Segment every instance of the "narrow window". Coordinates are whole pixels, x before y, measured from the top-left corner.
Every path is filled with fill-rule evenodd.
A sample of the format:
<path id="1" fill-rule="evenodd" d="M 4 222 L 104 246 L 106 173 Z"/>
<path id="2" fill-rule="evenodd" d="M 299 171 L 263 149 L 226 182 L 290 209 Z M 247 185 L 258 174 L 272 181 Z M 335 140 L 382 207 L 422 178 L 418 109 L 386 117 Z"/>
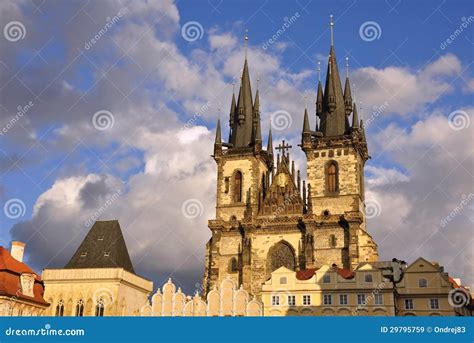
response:
<path id="1" fill-rule="evenodd" d="M 439 299 L 435 298 L 434 299 L 430 299 L 430 308 L 434 310 L 440 309 L 439 308 Z"/>
<path id="2" fill-rule="evenodd" d="M 365 294 L 358 294 L 357 297 L 357 301 L 358 305 L 360 305 L 365 306 L 366 304 L 366 298 Z"/>
<path id="3" fill-rule="evenodd" d="M 236 258 L 234 257 L 232 258 L 231 259 L 229 265 L 229 271 L 232 273 L 238 272 L 238 263 Z"/>
<path id="4" fill-rule="evenodd" d="M 414 308 L 413 299 L 405 299 L 405 309 L 408 310 L 413 310 Z"/>
<path id="5" fill-rule="evenodd" d="M 339 297 L 339 304 L 342 305 L 347 305 L 348 303 L 348 298 L 347 294 L 340 294 Z"/>
<path id="6" fill-rule="evenodd" d="M 374 297 L 374 301 L 375 305 L 383 305 L 384 303 L 383 298 L 383 294 L 375 294 Z"/>
<path id="7" fill-rule="evenodd" d="M 296 304 L 296 297 L 293 295 L 289 295 L 288 298 L 288 306 L 295 306 Z"/>
<path id="8" fill-rule="evenodd" d="M 338 191 L 338 170 L 337 165 L 335 161 L 331 161 L 329 165 L 327 171 L 327 188 L 328 192 L 333 193 Z"/>
<path id="9" fill-rule="evenodd" d="M 64 302 L 61 298 L 61 300 L 59 300 L 57 305 L 56 308 L 56 314 L 54 315 L 59 316 L 63 316 L 64 314 Z"/>
<path id="10" fill-rule="evenodd" d="M 105 307 L 104 302 L 102 298 L 100 298 L 97 303 L 96 307 L 95 316 L 100 317 L 104 316 L 104 311 Z"/>
<path id="11" fill-rule="evenodd" d="M 324 294 L 323 297 L 323 304 L 326 305 L 332 305 L 332 295 L 330 294 Z"/>
<path id="12" fill-rule="evenodd" d="M 225 191 L 226 194 L 229 193 L 229 184 L 230 182 L 229 177 L 227 177 L 224 179 Z"/>
<path id="13" fill-rule="evenodd" d="M 272 296 L 272 306 L 279 306 L 280 304 L 280 297 L 278 296 Z"/>
<path id="14" fill-rule="evenodd" d="M 303 305 L 307 306 L 311 305 L 311 296 L 309 295 L 303 295 Z"/>
<path id="15" fill-rule="evenodd" d="M 242 173 L 239 171 L 238 170 L 235 174 L 234 179 L 234 202 L 242 202 Z"/>
<path id="16" fill-rule="evenodd" d="M 331 234 L 329 238 L 329 245 L 331 248 L 335 248 L 337 244 L 337 240 L 335 236 L 336 235 Z"/>
<path id="17" fill-rule="evenodd" d="M 83 316 L 84 310 L 84 303 L 82 299 L 80 299 L 77 304 L 76 307 L 76 316 L 81 317 Z"/>

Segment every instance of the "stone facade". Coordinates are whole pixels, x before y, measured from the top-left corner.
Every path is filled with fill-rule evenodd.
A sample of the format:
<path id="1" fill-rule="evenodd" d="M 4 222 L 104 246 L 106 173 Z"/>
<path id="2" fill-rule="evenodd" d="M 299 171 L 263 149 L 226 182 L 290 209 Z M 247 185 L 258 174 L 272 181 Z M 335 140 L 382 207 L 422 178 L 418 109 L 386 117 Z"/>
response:
<path id="1" fill-rule="evenodd" d="M 208 293 L 205 299 L 201 298 L 197 292 L 193 297 L 187 296 L 180 289 L 176 290 L 176 286 L 172 283 L 171 279 L 160 289 L 153 295 L 151 304 L 148 303 L 142 307 L 140 312 L 142 316 L 262 316 L 263 312 L 262 304 L 256 300 L 251 298 L 249 294 L 241 287 L 237 289 L 237 284 L 229 275 L 221 284 L 219 288 L 215 288 Z"/>
<path id="2" fill-rule="evenodd" d="M 152 282 L 127 271 L 122 268 L 101 268 L 89 269 L 45 269 L 42 274 L 45 285 L 45 297 L 51 304 L 50 308 L 43 314 L 49 316 L 134 316 L 139 315 L 141 306 L 145 303 L 153 288 Z"/>
<path id="3" fill-rule="evenodd" d="M 334 64 L 328 72 L 325 95 L 318 84 L 317 116 L 326 120 L 317 131 L 310 130 L 307 110 L 305 110 L 301 147 L 307 157 L 307 178 L 304 182 L 290 158 L 289 146 L 284 142 L 276 148 L 279 154 L 274 154 L 271 129 L 269 133 L 267 148 L 263 150 L 260 126 L 260 101 L 258 89 L 253 102 L 250 86 L 248 62 L 245 60 L 238 100 L 233 95 L 229 118 L 230 132 L 228 143 L 222 142 L 220 119 L 218 122 L 213 156 L 217 164 L 216 217 L 208 222 L 212 236 L 206 247 L 206 268 L 203 282 L 205 294 L 223 281 L 227 274 L 247 291 L 260 299 L 262 286 L 276 268 L 283 266 L 295 271 L 335 264 L 347 269 L 356 269 L 359 263 L 376 261 L 378 257 L 377 246 L 368 232 L 366 226 L 364 199 L 364 166 L 369 157 L 363 126 L 358 120 L 356 106 L 353 107 L 347 80 L 343 96 L 335 56 L 329 58 Z M 348 117 L 352 114 L 353 125 L 349 126 Z"/>

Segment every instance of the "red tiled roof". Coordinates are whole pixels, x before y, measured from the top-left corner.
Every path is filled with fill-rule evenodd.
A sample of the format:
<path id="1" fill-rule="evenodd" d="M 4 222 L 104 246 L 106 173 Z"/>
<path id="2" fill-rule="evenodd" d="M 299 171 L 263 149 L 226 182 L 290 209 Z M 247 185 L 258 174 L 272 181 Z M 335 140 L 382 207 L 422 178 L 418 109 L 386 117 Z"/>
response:
<path id="1" fill-rule="evenodd" d="M 297 271 L 296 274 L 296 278 L 299 280 L 307 280 L 311 278 L 315 273 L 317 269 L 315 268 L 310 268 L 312 269 L 308 269 Z"/>
<path id="2" fill-rule="evenodd" d="M 35 302 L 42 305 L 50 305 L 43 299 L 44 290 L 44 286 L 40 276 L 33 272 L 33 270 L 24 263 L 18 261 L 11 256 L 8 250 L 0 246 L 0 296 L 16 297 L 23 300 Z M 34 274 L 35 278 L 33 289 L 34 297 L 30 297 L 21 293 L 21 289 L 20 274 L 27 273 Z"/>
<path id="3" fill-rule="evenodd" d="M 346 279 L 350 279 L 354 278 L 355 274 L 356 273 L 348 269 L 346 269 L 335 267 L 335 268 L 337 272 L 342 278 Z"/>

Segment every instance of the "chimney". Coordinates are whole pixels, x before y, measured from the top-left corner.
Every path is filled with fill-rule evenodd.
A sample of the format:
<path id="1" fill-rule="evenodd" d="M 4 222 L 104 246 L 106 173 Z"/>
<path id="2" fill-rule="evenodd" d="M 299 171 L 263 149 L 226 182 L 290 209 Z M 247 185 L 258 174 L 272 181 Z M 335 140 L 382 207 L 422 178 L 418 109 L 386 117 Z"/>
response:
<path id="1" fill-rule="evenodd" d="M 23 257 L 24 253 L 25 243 L 17 241 L 12 241 L 11 245 L 11 256 L 20 262 L 23 262 Z"/>

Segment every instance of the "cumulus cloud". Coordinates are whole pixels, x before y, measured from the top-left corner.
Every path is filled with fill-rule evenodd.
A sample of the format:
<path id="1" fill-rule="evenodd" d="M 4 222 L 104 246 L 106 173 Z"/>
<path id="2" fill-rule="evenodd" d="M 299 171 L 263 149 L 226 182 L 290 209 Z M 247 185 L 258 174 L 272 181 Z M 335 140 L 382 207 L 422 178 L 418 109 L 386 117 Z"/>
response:
<path id="1" fill-rule="evenodd" d="M 417 122 L 408 130 L 392 124 L 375 136 L 375 149 L 384 149 L 384 158 L 397 163 L 399 167 L 405 169 L 404 173 L 390 168 L 386 169 L 369 165 L 367 169 L 367 193 L 381 205 L 381 214 L 369 220 L 369 229 L 379 244 L 379 251 L 384 259 L 399 257 L 411 261 L 419 256 L 438 261 L 452 274 L 463 278 L 467 284 L 474 285 L 472 265 L 473 261 L 472 249 L 473 243 L 472 229 L 474 221 L 474 203 L 462 204 L 463 200 L 468 199 L 473 192 L 471 172 L 474 166 L 474 155 L 471 149 L 462 147 L 473 145 L 474 130 L 472 125 L 459 130 L 453 130 L 444 114 L 436 112 L 426 118 Z M 463 208 L 447 224 L 442 221 L 458 207 Z M 472 123 L 474 108 L 462 108 Z"/>

